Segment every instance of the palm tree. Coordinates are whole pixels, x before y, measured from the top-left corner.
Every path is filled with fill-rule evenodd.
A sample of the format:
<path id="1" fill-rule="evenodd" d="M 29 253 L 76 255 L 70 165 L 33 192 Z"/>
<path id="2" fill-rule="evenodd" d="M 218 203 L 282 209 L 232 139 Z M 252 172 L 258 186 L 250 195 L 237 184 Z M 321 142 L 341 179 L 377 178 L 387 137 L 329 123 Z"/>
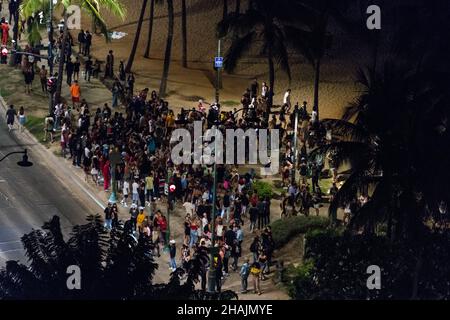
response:
<path id="1" fill-rule="evenodd" d="M 181 21 L 182 37 L 182 66 L 187 69 L 187 21 L 186 4 L 186 0 L 182 0 L 181 4 L 182 6 L 181 16 L 182 22 Z"/>
<path id="2" fill-rule="evenodd" d="M 148 1 L 149 0 L 143 0 L 139 18 L 136 32 L 133 44 L 127 64 L 125 68 L 125 72 L 127 73 L 131 72 L 132 67 L 136 53 L 139 42 L 140 37 L 145 13 Z"/>
<path id="3" fill-rule="evenodd" d="M 168 32 L 164 60 L 164 64 L 159 93 L 159 97 L 165 97 L 167 88 L 167 83 L 170 65 L 171 59 L 171 54 L 173 37 L 174 23 L 174 13 L 173 0 L 167 0 L 168 10 Z"/>
<path id="4" fill-rule="evenodd" d="M 218 24 L 218 36 L 221 38 L 229 34 L 231 35 L 232 43 L 225 55 L 224 63 L 224 67 L 227 72 L 234 72 L 238 62 L 245 54 L 249 52 L 253 44 L 260 44 L 260 54 L 267 59 L 269 70 L 270 97 L 272 97 L 275 89 L 275 66 L 277 63 L 288 76 L 290 81 L 291 77 L 287 48 L 287 42 L 285 29 L 293 19 L 289 5 L 289 1 L 279 1 L 275 2 L 268 0 L 254 2 L 254 7 L 242 14 L 234 14 L 229 16 Z M 269 109 L 273 105 L 270 98 L 268 105 Z"/>
<path id="5" fill-rule="evenodd" d="M 87 216 L 87 224 L 74 226 L 68 240 L 64 240 L 59 219 L 56 215 L 39 230 L 34 230 L 21 238 L 28 261 L 28 266 L 15 261 L 6 261 L 6 267 L 0 270 L 0 299 L 43 299 L 47 300 L 100 299 L 125 300 L 136 299 L 172 299 L 176 300 L 191 299 L 199 300 L 236 299 L 236 293 L 227 290 L 221 294 L 209 294 L 195 289 L 195 285 L 199 280 L 199 276 L 205 269 L 209 262 L 206 251 L 199 252 L 188 262 L 186 282 L 182 284 L 180 280 L 184 273 L 181 268 L 172 273 L 169 283 L 153 285 L 152 280 L 158 266 L 154 261 L 152 253 L 154 248 L 149 238 L 141 236 L 137 240 L 133 235 L 131 221 L 127 221 L 123 227 L 116 227 L 108 235 L 103 226 L 103 221 L 97 216 Z M 69 290 L 67 286 L 68 275 L 67 271 L 69 266 L 77 266 L 80 270 L 81 290 Z"/>
<path id="6" fill-rule="evenodd" d="M 154 10 L 155 0 L 151 0 L 150 5 L 150 9 L 149 28 L 147 42 L 146 49 L 144 55 L 145 58 L 149 58 L 150 56 L 150 49 L 151 45 L 153 28 L 154 14 Z"/>
<path id="7" fill-rule="evenodd" d="M 236 0 L 235 13 L 238 14 L 240 13 L 240 2 L 241 2 L 240 0 Z"/>
<path id="8" fill-rule="evenodd" d="M 290 26 L 287 31 L 290 39 L 292 39 L 295 48 L 310 62 L 314 69 L 314 103 L 313 107 L 317 114 L 317 118 L 319 118 L 319 99 L 320 71 L 322 62 L 326 52 L 332 46 L 332 36 L 328 30 L 331 19 L 333 19 L 339 23 L 343 21 L 343 14 L 352 2 L 347 0 L 338 2 L 327 0 L 296 0 L 295 4 L 299 10 L 304 11 L 300 21 L 300 26 Z"/>
<path id="9" fill-rule="evenodd" d="M 330 207 L 330 216 L 335 219 L 338 208 L 347 204 L 360 194 L 368 191 L 371 196 L 369 201 L 354 214 L 350 225 L 352 229 L 371 231 L 377 224 L 386 223 L 388 227 L 388 235 L 391 239 L 405 238 L 418 241 L 430 214 L 437 211 L 438 205 L 442 200 L 449 204 L 450 198 L 447 187 L 450 176 L 444 165 L 450 161 L 450 156 L 441 154 L 445 145 L 450 142 L 450 137 L 447 131 L 447 120 L 450 112 L 446 108 L 450 98 L 443 83 L 449 83 L 449 74 L 436 74 L 426 70 L 419 72 L 387 61 L 380 72 L 375 72 L 370 67 L 367 72 L 360 71 L 358 78 L 364 90 L 359 98 L 347 108 L 342 120 L 323 120 L 322 124 L 332 126 L 334 133 L 342 137 L 339 141 L 319 148 L 314 152 L 327 152 L 333 150 L 337 155 L 337 165 L 349 164 L 348 178 L 339 190 Z"/>
<path id="10" fill-rule="evenodd" d="M 225 19 L 227 17 L 228 13 L 228 0 L 223 0 L 223 18 L 221 19 Z"/>
<path id="11" fill-rule="evenodd" d="M 62 47 L 65 48 L 66 46 L 68 34 L 67 25 L 68 14 L 66 10 L 70 5 L 77 5 L 90 15 L 91 15 L 105 37 L 106 41 L 110 41 L 110 36 L 105 22 L 100 11 L 101 8 L 107 8 L 112 14 L 124 19 L 126 10 L 120 0 L 104 0 L 100 1 L 96 0 L 60 0 L 56 3 L 55 8 L 62 7 L 64 19 L 64 35 L 62 43 Z M 48 0 L 23 0 L 23 3 L 21 7 L 22 15 L 27 18 L 42 10 L 42 8 L 48 8 Z M 63 76 L 64 64 L 66 60 L 65 57 L 65 50 L 62 50 L 62 55 L 60 58 L 57 87 L 55 94 L 56 103 L 60 101 Z M 52 39 L 52 30 L 49 30 L 49 39 Z"/>

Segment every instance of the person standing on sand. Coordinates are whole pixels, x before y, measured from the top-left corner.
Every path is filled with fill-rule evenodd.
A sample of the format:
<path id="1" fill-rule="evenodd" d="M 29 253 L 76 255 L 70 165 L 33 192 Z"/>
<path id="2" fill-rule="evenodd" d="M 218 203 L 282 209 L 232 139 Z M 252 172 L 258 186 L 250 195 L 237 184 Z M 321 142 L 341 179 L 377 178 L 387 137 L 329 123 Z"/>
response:
<path id="1" fill-rule="evenodd" d="M 84 51 L 86 39 L 86 34 L 85 34 L 83 29 L 81 29 L 78 35 L 79 49 L 78 53 L 80 54 Z"/>
<path id="2" fill-rule="evenodd" d="M 79 58 L 80 57 L 76 57 L 76 61 L 73 64 L 73 79 L 77 81 L 79 81 L 79 73 L 81 64 Z"/>
<path id="3" fill-rule="evenodd" d="M 43 93 L 47 93 L 47 80 L 48 72 L 45 66 L 46 65 L 42 65 L 41 69 L 39 73 L 40 80 L 41 84 L 42 91 Z"/>
<path id="4" fill-rule="evenodd" d="M 85 37 L 84 50 L 84 56 L 89 56 L 90 54 L 90 50 L 92 43 L 92 36 L 88 30 L 87 29 Z"/>
<path id="5" fill-rule="evenodd" d="M 113 78 L 114 74 L 114 57 L 112 49 L 111 51 L 110 49 L 109 53 L 106 58 L 106 63 L 105 78 L 109 78 L 107 77 Z"/>
<path id="6" fill-rule="evenodd" d="M 78 81 L 74 81 L 71 87 L 70 88 L 71 98 L 72 96 L 73 109 L 75 109 L 78 105 L 80 101 L 81 91 Z"/>

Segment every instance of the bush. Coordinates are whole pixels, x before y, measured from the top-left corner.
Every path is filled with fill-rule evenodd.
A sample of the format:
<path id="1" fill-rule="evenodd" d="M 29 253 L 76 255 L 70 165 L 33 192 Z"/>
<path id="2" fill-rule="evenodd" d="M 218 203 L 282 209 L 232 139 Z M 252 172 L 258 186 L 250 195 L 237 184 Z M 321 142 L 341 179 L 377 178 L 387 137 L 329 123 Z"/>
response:
<path id="1" fill-rule="evenodd" d="M 292 272 L 293 278 L 288 286 L 290 295 L 293 299 L 346 300 L 362 300 L 411 299 L 414 295 L 414 287 L 417 286 L 415 299 L 450 299 L 450 283 L 447 279 L 450 272 L 450 253 L 448 249 L 450 245 L 450 231 L 443 234 L 430 234 L 422 236 L 420 244 L 403 241 L 390 243 L 387 238 L 373 235 L 361 235 L 339 234 L 333 231 L 328 230 L 320 232 L 315 231 L 306 234 L 306 250 L 305 257 L 308 263 Z M 367 283 L 368 277 L 367 268 L 371 265 L 378 265 L 381 270 L 381 290 L 367 290 Z"/>
<path id="2" fill-rule="evenodd" d="M 311 216 L 307 217 L 303 216 L 295 216 L 293 217 L 289 217 L 285 219 L 281 219 L 276 221 L 271 224 L 272 230 L 273 239 L 275 243 L 275 247 L 278 248 L 286 244 L 291 239 L 296 236 L 300 234 L 305 233 L 313 229 L 322 229 L 326 228 L 329 224 L 329 219 L 322 217 Z"/>
<path id="3" fill-rule="evenodd" d="M 259 198 L 263 198 L 265 197 L 272 198 L 274 194 L 272 185 L 270 183 L 259 180 L 257 180 L 252 184 L 253 190 L 253 192 L 255 192 L 258 194 Z"/>

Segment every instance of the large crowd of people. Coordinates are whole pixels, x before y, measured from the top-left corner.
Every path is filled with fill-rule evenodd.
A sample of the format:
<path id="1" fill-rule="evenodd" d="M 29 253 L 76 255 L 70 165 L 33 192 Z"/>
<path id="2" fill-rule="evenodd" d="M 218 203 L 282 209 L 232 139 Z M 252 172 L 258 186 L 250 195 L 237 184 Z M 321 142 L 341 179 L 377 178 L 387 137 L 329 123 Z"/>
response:
<path id="1" fill-rule="evenodd" d="M 101 186 L 106 193 L 116 189 L 120 201 L 109 203 L 104 212 L 105 228 L 111 230 L 119 225 L 119 211 L 127 211 L 133 233 L 139 237 L 149 237 L 155 245 L 155 255 L 159 257 L 162 247 L 169 248 L 171 270 L 181 267 L 199 251 L 217 247 L 218 253 L 212 264 L 216 268 L 217 290 L 221 290 L 221 282 L 232 272 L 238 272 L 242 280 L 242 293 L 247 292 L 247 278 L 251 275 L 256 293 L 262 294 L 259 283 L 270 270 L 274 246 L 270 229 L 271 199 L 258 194 L 252 186 L 257 179 L 255 171 L 244 166 L 216 164 L 216 200 L 213 194 L 214 168 L 211 164 L 175 165 L 171 158 L 171 133 L 178 128 L 187 128 L 193 135 L 194 121 L 201 121 L 204 129 L 215 127 L 225 133 L 225 129 L 257 129 L 264 128 L 280 130 L 282 149 L 280 174 L 288 194 L 282 212 L 288 214 L 287 205 L 292 204 L 294 215 L 296 199 L 301 199 L 303 214 L 309 214 L 309 207 L 319 208 L 322 192 L 318 183 L 324 164 L 323 160 L 309 159 L 307 150 L 326 141 L 329 135 L 317 120 L 315 108 L 309 115 L 306 102 L 292 106 L 291 89 L 286 90 L 281 106 L 272 106 L 273 95 L 266 82 L 259 84 L 256 77 L 241 96 L 241 105 L 227 111 L 218 103 L 208 104 L 201 100 L 196 108 L 175 108 L 148 88 L 138 91 L 134 89 L 134 74 L 125 74 L 122 61 L 117 76 L 114 71 L 114 52 L 109 50 L 103 77 L 113 79 L 112 105 L 94 106 L 83 98 L 83 81 L 90 81 L 91 75 L 100 76 L 100 61 L 93 62 L 91 57 L 92 35 L 82 29 L 78 35 L 78 54 L 74 53 L 75 42 L 70 36 L 64 60 L 66 81 L 70 86 L 71 101 L 60 101 L 45 119 L 45 138 L 53 142 L 59 136 L 62 157 L 71 159 L 74 167 L 83 169 L 86 182 Z M 35 70 L 38 69 L 43 92 L 48 92 L 48 69 L 30 55 L 22 55 L 21 64 L 30 95 Z M 174 209 L 185 210 L 183 241 L 178 244 L 169 235 L 168 213 Z M 293 134 L 296 114 L 299 120 L 299 157 L 294 158 Z M 240 265 L 239 260 L 243 251 L 249 249 L 253 258 Z M 246 232 L 254 237 L 249 248 L 242 248 Z M 55 47 L 60 54 L 63 40 L 61 36 L 55 38 Z M 312 169 L 312 196 L 307 177 Z M 298 167 L 301 179 L 290 178 Z M 9 111 L 9 124 L 16 111 Z M 84 63 L 84 77 L 78 75 Z M 206 273 L 201 284 L 206 289 Z M 34 48 L 26 47 L 25 52 L 33 52 Z M 164 213 L 167 204 L 168 212 Z"/>

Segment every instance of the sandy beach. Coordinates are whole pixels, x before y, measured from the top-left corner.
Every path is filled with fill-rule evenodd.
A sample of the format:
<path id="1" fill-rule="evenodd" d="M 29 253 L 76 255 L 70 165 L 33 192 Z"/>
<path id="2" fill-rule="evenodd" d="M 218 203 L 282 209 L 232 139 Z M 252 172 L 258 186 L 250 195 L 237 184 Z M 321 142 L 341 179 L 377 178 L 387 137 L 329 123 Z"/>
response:
<path id="1" fill-rule="evenodd" d="M 222 0 L 194 0 L 187 1 L 188 47 L 188 69 L 181 68 L 181 1 L 174 1 L 175 11 L 175 24 L 172 54 L 173 61 L 170 67 L 167 98 L 173 107 L 194 107 L 200 97 L 209 102 L 214 99 L 214 73 L 212 63 L 217 50 L 216 26 L 222 17 Z M 355 71 L 366 63 L 365 49 L 359 47 L 355 41 L 342 33 L 331 50 L 327 53 L 322 67 L 320 91 L 320 104 L 322 118 L 340 117 L 345 106 L 358 95 L 358 87 L 355 83 Z M 147 41 L 150 9 L 148 5 L 133 69 L 137 76 L 136 89 L 148 88 L 158 90 L 161 76 L 167 31 L 167 8 L 163 5 L 155 5 L 155 16 L 150 59 L 143 58 Z M 127 60 L 131 49 L 143 0 L 123 0 L 128 12 L 124 22 L 105 11 L 103 13 L 111 30 L 128 33 L 124 38 L 107 43 L 102 36 L 94 36 L 92 55 L 104 61 L 109 48 L 115 51 L 116 61 Z M 268 79 L 268 68 L 265 58 L 257 56 L 255 52 L 243 58 L 234 74 L 224 74 L 221 100 L 228 107 L 237 106 L 241 95 L 253 77 L 257 76 L 260 83 Z M 314 76 L 312 66 L 300 56 L 291 52 L 290 57 L 292 75 L 291 84 L 283 72 L 277 69 L 275 89 L 275 103 L 281 103 L 284 92 L 287 88 L 292 88 L 292 100 L 301 102 L 305 100 L 312 106 Z M 83 14 L 82 29 L 92 29 L 91 18 Z M 229 47 L 230 39 L 224 39 L 224 52 Z M 234 10 L 235 1 L 229 1 L 229 10 Z M 246 1 L 242 1 L 241 12 L 247 7 Z M 73 31 L 74 37 L 78 31 Z"/>

